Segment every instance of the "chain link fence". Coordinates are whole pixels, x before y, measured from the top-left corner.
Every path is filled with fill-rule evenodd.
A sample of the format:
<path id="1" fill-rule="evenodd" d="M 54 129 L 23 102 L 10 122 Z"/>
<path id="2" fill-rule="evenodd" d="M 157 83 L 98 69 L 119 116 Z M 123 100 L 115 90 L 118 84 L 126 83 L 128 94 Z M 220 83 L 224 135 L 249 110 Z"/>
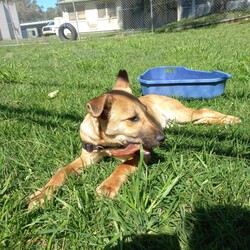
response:
<path id="1" fill-rule="evenodd" d="M 194 18 L 210 16 L 216 16 L 218 20 L 242 17 L 250 17 L 250 0 L 88 0 L 57 0 L 57 7 L 62 16 L 54 18 L 54 26 L 57 36 L 59 27 L 66 23 L 72 24 L 78 34 L 78 38 L 81 39 L 81 34 L 101 32 L 111 32 L 109 31 L 125 32 L 137 30 L 148 30 L 153 32 L 158 28 L 171 23 L 186 20 L 190 20 L 190 18 Z M 10 30 L 15 33 L 18 26 L 22 31 L 22 35 L 26 25 L 11 24 L 7 23 L 19 19 L 14 17 L 15 11 L 10 12 L 10 8 L 3 5 L 3 2 L 0 6 L 0 40 L 4 40 L 2 34 L 5 28 Z M 41 30 L 44 24 L 40 24 L 40 26 L 34 26 L 34 30 L 38 30 L 32 33 L 39 36 L 43 34 Z M 14 36 L 16 40 L 18 36 Z M 21 32 L 19 32 L 19 38 Z"/>
<path id="2" fill-rule="evenodd" d="M 75 26 L 79 33 L 85 32 L 98 31 L 120 30 L 124 31 L 133 30 L 139 30 L 144 29 L 153 31 L 158 28 L 170 23 L 180 21 L 184 19 L 201 17 L 214 14 L 221 14 L 221 18 L 224 18 L 223 14 L 232 13 L 232 17 L 235 17 L 250 14 L 250 0 L 166 0 L 116 0 L 96 1 L 89 2 L 83 1 L 76 1 L 58 0 L 58 6 L 63 14 L 61 21 L 71 23 Z"/>

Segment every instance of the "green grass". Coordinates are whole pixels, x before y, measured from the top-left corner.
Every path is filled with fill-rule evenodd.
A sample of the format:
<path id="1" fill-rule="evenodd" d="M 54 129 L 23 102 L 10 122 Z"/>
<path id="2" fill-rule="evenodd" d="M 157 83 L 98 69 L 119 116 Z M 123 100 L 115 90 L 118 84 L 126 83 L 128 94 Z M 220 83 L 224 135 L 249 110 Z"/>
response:
<path id="1" fill-rule="evenodd" d="M 0 249 L 247 249 L 249 245 L 249 217 L 250 112 L 249 106 L 250 92 L 250 48 L 249 39 L 250 23 L 237 23 L 173 33 L 157 34 L 140 34 L 121 37 L 110 37 L 66 43 L 52 41 L 47 44 L 36 44 L 25 46 L 0 47 L 0 215 Z M 114 200 L 96 198 L 95 189 L 114 169 L 118 162 L 112 159 L 108 159 L 90 167 L 78 178 L 70 178 L 50 203 L 43 208 L 27 211 L 28 196 L 46 183 L 58 168 L 70 162 L 79 155 L 81 148 L 79 136 L 79 126 L 86 113 L 85 104 L 90 99 L 112 88 L 117 71 L 122 67 L 128 70 L 134 91 L 138 97 L 141 93 L 136 78 L 149 67 L 156 67 L 162 65 L 179 65 L 202 70 L 221 70 L 229 73 L 233 76 L 227 83 L 225 94 L 217 98 L 208 100 L 181 100 L 186 106 L 196 108 L 207 107 L 242 118 L 242 124 L 234 126 L 175 126 L 165 131 L 166 141 L 152 153 L 152 162 L 147 166 L 142 163 L 138 172 L 132 175 Z M 49 99 L 47 94 L 57 89 L 60 93 L 53 99 Z"/>

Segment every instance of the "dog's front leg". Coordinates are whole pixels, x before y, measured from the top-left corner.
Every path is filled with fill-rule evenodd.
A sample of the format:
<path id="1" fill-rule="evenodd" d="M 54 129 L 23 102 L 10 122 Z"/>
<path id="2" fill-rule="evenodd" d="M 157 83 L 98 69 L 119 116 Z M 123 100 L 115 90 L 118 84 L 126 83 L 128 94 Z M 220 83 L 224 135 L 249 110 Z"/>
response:
<path id="1" fill-rule="evenodd" d="M 135 155 L 133 157 L 118 166 L 110 176 L 106 179 L 98 186 L 96 190 L 99 196 L 106 196 L 110 198 L 114 198 L 120 189 L 122 185 L 126 180 L 128 175 L 129 175 L 137 171 L 137 168 L 139 160 L 139 156 Z"/>
<path id="2" fill-rule="evenodd" d="M 68 165 L 57 170 L 57 171 L 52 177 L 48 183 L 42 188 L 30 196 L 30 202 L 28 206 L 29 210 L 35 206 L 40 205 L 38 204 L 43 205 L 45 199 L 50 200 L 54 192 L 56 192 L 59 187 L 61 187 L 71 173 L 77 174 L 77 175 L 81 173 L 83 167 L 85 168 L 89 166 L 94 163 L 98 162 L 102 157 L 102 155 L 95 153 L 89 153 L 83 149 L 82 152 L 81 156 L 74 161 Z"/>

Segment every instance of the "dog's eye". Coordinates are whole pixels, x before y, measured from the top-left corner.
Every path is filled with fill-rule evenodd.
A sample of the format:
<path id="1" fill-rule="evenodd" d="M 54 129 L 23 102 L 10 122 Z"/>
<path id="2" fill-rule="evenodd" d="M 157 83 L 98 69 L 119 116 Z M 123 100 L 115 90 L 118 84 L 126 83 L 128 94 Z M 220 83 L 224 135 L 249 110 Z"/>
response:
<path id="1" fill-rule="evenodd" d="M 138 116 L 134 116 L 128 119 L 128 120 L 132 122 L 138 122 L 139 121 L 139 117 Z"/>

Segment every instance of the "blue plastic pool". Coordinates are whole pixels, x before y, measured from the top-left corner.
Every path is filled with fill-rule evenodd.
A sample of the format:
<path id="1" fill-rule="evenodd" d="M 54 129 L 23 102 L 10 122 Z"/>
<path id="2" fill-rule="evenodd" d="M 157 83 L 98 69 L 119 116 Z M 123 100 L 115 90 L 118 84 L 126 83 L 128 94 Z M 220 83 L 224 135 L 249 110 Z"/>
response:
<path id="1" fill-rule="evenodd" d="M 176 97 L 189 98 L 212 98 L 220 95 L 224 93 L 225 85 L 227 79 L 232 78 L 229 74 L 219 71 L 214 71 L 210 72 L 206 71 L 192 70 L 185 67 L 175 66 L 161 66 L 163 67 L 151 68 L 147 70 L 137 79 L 141 86 L 143 95 L 152 94 L 157 94 Z"/>

